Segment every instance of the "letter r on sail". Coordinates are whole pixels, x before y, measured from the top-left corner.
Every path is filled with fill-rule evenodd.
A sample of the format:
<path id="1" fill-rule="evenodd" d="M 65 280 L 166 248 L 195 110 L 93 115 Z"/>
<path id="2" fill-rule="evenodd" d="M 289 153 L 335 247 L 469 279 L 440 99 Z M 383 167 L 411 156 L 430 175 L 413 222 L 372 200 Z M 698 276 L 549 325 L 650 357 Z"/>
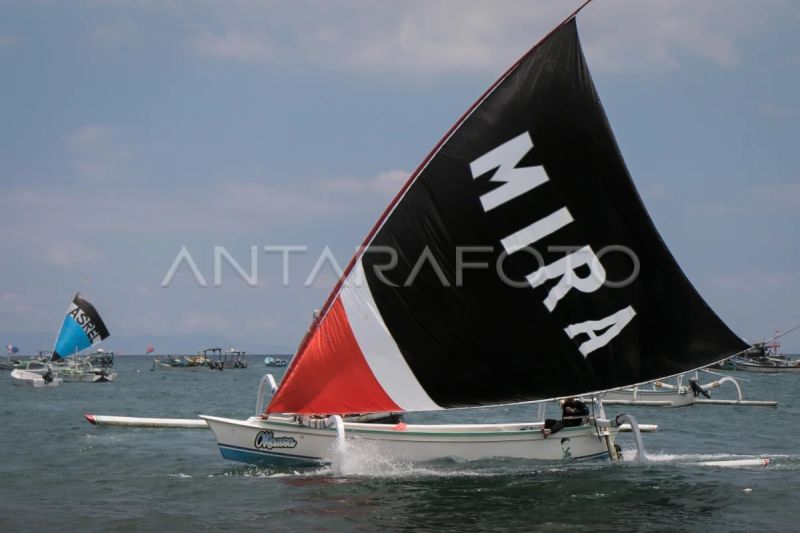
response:
<path id="1" fill-rule="evenodd" d="M 586 246 L 546 266 L 539 269 L 526 277 L 531 287 L 536 288 L 547 280 L 560 277 L 559 281 L 549 292 L 544 303 L 550 313 L 554 310 L 558 302 L 574 287 L 585 293 L 594 292 L 602 286 L 606 279 L 606 272 L 602 265 L 590 246 Z M 574 271 L 581 266 L 589 266 L 589 274 L 585 277 L 579 277 Z"/>

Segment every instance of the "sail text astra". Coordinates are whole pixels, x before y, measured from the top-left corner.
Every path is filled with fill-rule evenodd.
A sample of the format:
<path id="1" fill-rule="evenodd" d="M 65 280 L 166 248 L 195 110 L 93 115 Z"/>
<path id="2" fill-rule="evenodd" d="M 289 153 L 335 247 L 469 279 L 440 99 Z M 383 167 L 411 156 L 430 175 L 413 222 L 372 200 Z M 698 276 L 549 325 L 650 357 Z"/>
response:
<path id="1" fill-rule="evenodd" d="M 480 200 L 485 212 L 495 209 L 515 198 L 546 183 L 549 179 L 544 167 L 540 165 L 516 168 L 518 164 L 533 147 L 533 142 L 529 133 L 525 132 L 493 149 L 470 163 L 470 170 L 474 179 L 496 170 L 490 180 L 502 185 L 480 196 Z M 573 289 L 586 293 L 591 293 L 599 289 L 606 282 L 606 273 L 599 259 L 590 246 L 586 245 L 547 265 L 542 266 L 525 277 L 531 288 L 537 288 L 547 281 L 557 279 L 557 283 L 550 289 L 543 303 L 549 312 L 553 312 L 561 299 Z M 563 329 L 571 340 L 582 333 L 589 338 L 577 346 L 584 357 L 605 346 L 623 330 L 636 314 L 634 308 L 629 305 L 608 316 L 569 325 Z M 499 240 L 507 255 L 527 248 L 573 222 L 573 217 L 567 207 L 561 207 L 543 218 Z M 581 267 L 587 267 L 590 273 L 584 277 L 577 276 L 576 270 Z"/>

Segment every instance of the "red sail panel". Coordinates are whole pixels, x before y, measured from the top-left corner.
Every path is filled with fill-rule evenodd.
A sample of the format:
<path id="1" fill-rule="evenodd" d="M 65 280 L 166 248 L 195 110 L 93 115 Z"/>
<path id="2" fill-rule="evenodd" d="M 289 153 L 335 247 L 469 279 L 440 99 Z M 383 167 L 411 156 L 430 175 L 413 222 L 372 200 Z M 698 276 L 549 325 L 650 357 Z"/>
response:
<path id="1" fill-rule="evenodd" d="M 296 355 L 296 363 L 292 365 L 268 407 L 266 412 L 329 414 L 339 414 L 368 412 L 399 411 L 400 407 L 387 395 L 372 372 L 353 333 L 341 300 L 337 298 L 322 322 L 315 330 L 301 352 Z"/>

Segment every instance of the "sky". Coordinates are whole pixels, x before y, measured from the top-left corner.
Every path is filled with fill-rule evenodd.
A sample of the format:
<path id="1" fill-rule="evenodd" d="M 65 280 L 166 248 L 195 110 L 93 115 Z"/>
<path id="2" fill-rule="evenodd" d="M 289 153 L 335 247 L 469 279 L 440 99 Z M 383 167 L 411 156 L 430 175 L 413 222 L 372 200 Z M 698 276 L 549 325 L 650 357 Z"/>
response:
<path id="1" fill-rule="evenodd" d="M 293 351 L 338 276 L 327 256 L 344 266 L 388 202 L 437 141 L 499 75 L 580 3 L 572 1 L 244 1 L 52 1 L 0 1 L 0 341 L 30 353 L 51 348 L 69 302 L 78 290 L 96 306 L 112 333 L 103 346 L 127 354 L 140 353 L 152 342 L 157 353 L 192 352 L 213 344 L 259 353 Z M 800 102 L 800 3 L 777 0 L 674 0 L 667 2 L 596 0 L 577 17 L 582 44 L 605 110 L 637 187 L 664 240 L 701 295 L 736 333 L 754 343 L 800 323 Z M 799 331 L 782 339 L 786 351 L 800 353 Z M 197 277 L 185 260 L 168 276 L 181 251 L 197 265 Z M 237 273 L 225 253 L 247 274 Z M 215 281 L 215 250 L 221 265 Z"/>

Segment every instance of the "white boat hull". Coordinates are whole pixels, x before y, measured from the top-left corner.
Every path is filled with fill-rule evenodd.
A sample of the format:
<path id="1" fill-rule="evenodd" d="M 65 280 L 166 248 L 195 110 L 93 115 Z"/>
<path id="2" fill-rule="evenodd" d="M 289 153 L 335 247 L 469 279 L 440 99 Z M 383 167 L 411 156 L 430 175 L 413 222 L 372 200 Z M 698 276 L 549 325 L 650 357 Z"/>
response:
<path id="1" fill-rule="evenodd" d="M 62 371 L 61 376 L 64 382 L 92 382 L 94 379 L 94 375 L 90 374 L 82 373 L 74 373 Z"/>
<path id="2" fill-rule="evenodd" d="M 186 372 L 193 372 L 208 371 L 210 366 L 204 365 L 191 365 L 193 366 L 185 365 L 182 366 L 178 365 L 171 365 L 155 359 L 153 365 L 150 370 L 166 370 L 170 371 L 175 370 Z"/>
<path id="3" fill-rule="evenodd" d="M 96 369 L 83 371 L 71 369 L 64 369 L 59 373 L 64 382 L 75 382 L 94 383 L 113 382 L 118 373 L 112 371 Z"/>
<path id="4" fill-rule="evenodd" d="M 59 377 L 55 377 L 50 381 L 46 381 L 42 376 L 37 373 L 15 368 L 10 374 L 13 384 L 21 386 L 44 387 L 52 387 L 60 385 L 63 380 Z"/>
<path id="5" fill-rule="evenodd" d="M 546 438 L 542 432 L 542 423 L 500 424 L 433 425 L 349 423 L 344 424 L 347 442 L 363 442 L 372 453 L 401 460 L 423 461 L 449 457 L 471 460 L 499 457 L 546 460 L 564 460 L 597 457 L 610 457 L 605 437 L 610 436 L 607 430 L 590 425 L 564 429 Z M 216 437 L 222 456 L 230 460 L 255 464 L 306 463 L 331 463 L 335 454 L 336 428 L 313 428 L 302 425 L 289 417 L 271 416 L 267 421 L 255 416 L 243 421 L 209 416 L 200 416 L 206 421 Z"/>
<path id="6" fill-rule="evenodd" d="M 739 362 L 734 362 L 734 364 L 738 370 L 761 373 L 795 373 L 800 372 L 800 365 L 762 365 L 753 363 Z"/>

